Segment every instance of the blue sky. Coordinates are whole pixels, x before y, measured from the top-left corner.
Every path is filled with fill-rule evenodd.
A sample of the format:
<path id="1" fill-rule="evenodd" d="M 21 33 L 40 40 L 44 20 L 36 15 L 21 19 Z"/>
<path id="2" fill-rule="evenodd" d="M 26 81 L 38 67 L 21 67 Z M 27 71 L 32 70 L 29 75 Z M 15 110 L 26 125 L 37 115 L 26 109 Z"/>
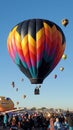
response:
<path id="1" fill-rule="evenodd" d="M 24 107 L 48 107 L 69 109 L 73 109 L 73 105 L 72 101 L 73 97 L 73 0 L 60 0 L 62 1 L 56 0 L 11 0 L 13 1 L 7 0 L 0 0 L 0 95 L 2 96 L 11 97 L 15 104 L 16 106 L 16 102 L 19 101 L 19 106 Z M 22 21 L 31 18 L 42 18 L 47 19 L 54 22 L 60 26 L 64 33 L 66 38 L 66 45 L 65 54 L 67 54 L 67 59 L 65 60 L 62 59 L 56 67 L 52 72 L 44 81 L 41 88 L 40 89 L 40 95 L 34 95 L 34 89 L 36 85 L 32 85 L 29 80 L 18 68 L 14 63 L 10 57 L 7 48 L 7 38 L 10 31 L 16 24 Z M 61 20 L 65 18 L 69 19 L 69 23 L 67 27 L 62 26 L 61 21 Z M 14 88 L 12 88 L 11 83 L 13 81 L 14 81 L 16 87 Z M 62 72 L 58 69 L 62 66 L 64 67 L 64 71 Z M 27 95 L 26 99 L 23 99 L 22 96 L 23 94 Z M 55 79 L 54 80 L 54 75 L 57 74 L 57 78 Z M 24 78 L 24 82 L 21 82 L 21 79 Z M 16 88 L 18 87 L 18 92 L 16 92 Z"/>

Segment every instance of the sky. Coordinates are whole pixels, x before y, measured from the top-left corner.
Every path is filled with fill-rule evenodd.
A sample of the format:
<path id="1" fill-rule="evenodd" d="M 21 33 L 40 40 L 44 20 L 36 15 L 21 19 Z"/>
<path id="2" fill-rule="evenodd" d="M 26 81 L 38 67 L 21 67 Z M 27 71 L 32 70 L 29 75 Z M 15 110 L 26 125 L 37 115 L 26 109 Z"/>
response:
<path id="1" fill-rule="evenodd" d="M 7 0 L 0 0 L 0 96 L 10 97 L 13 101 L 16 107 L 16 102 L 19 101 L 19 107 L 25 107 L 29 108 L 34 107 L 40 108 L 41 107 L 56 108 L 60 108 L 73 110 L 73 0 L 26 0 L 11 0 L 13 1 Z M 46 19 L 55 22 L 63 31 L 65 35 L 66 39 L 66 48 L 64 53 L 67 54 L 67 59 L 65 60 L 61 59 L 59 63 L 55 68 L 44 80 L 42 85 L 41 86 L 40 91 L 40 95 L 34 95 L 34 90 L 36 86 L 35 84 L 33 85 L 31 84 L 29 80 L 18 68 L 14 63 L 10 57 L 8 52 L 7 45 L 7 38 L 9 34 L 9 33 L 14 26 L 24 20 L 31 19 L 33 18 L 37 18 Z M 66 18 L 69 20 L 69 24 L 65 27 L 61 24 L 62 19 L 63 19 Z M 15 87 L 14 89 L 11 85 L 12 80 L 13 81 L 15 82 Z M 62 71 L 61 73 L 60 68 L 62 66 L 64 67 L 64 71 Z M 21 96 L 26 95 L 26 97 L 24 100 Z M 54 80 L 54 75 L 57 74 L 57 78 L 55 79 Z M 21 80 L 23 77 L 24 81 L 22 82 Z M 16 88 L 18 88 L 18 92 L 17 93 Z"/>

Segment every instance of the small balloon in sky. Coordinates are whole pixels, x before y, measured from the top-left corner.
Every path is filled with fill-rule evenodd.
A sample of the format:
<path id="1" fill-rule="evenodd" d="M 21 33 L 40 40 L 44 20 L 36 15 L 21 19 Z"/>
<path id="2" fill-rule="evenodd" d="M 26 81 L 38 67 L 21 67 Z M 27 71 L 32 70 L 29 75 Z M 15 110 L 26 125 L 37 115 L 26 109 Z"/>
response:
<path id="1" fill-rule="evenodd" d="M 66 27 L 68 25 L 69 21 L 68 19 L 63 19 L 62 21 L 62 25 Z"/>
<path id="2" fill-rule="evenodd" d="M 23 95 L 24 100 L 26 97 L 26 95 Z"/>
<path id="3" fill-rule="evenodd" d="M 17 101 L 16 103 L 18 106 L 19 102 L 19 101 Z"/>
<path id="4" fill-rule="evenodd" d="M 67 55 L 65 54 L 63 54 L 62 59 L 65 59 L 63 60 L 67 59 Z"/>
<path id="5" fill-rule="evenodd" d="M 22 77 L 21 81 L 23 82 L 24 80 Z"/>
<path id="6" fill-rule="evenodd" d="M 39 85 L 39 88 L 41 88 L 41 85 Z"/>
<path id="7" fill-rule="evenodd" d="M 55 74 L 54 76 L 55 80 L 57 78 L 57 74 Z"/>
<path id="8" fill-rule="evenodd" d="M 18 91 L 18 88 L 16 88 L 16 91 Z"/>
<path id="9" fill-rule="evenodd" d="M 64 69 L 64 67 L 60 67 L 60 71 L 63 71 Z"/>
<path id="10" fill-rule="evenodd" d="M 15 85 L 15 84 L 13 80 L 11 84 L 14 89 Z"/>

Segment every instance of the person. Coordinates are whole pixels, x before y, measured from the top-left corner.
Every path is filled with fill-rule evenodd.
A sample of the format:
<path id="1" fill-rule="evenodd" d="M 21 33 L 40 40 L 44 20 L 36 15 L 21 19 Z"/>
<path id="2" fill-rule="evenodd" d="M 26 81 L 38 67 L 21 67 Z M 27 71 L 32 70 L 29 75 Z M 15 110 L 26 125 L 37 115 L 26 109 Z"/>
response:
<path id="1" fill-rule="evenodd" d="M 16 125 L 16 120 L 12 120 L 12 123 L 10 127 L 10 130 L 18 130 L 17 123 Z"/>
<path id="2" fill-rule="evenodd" d="M 4 114 L 3 123 L 3 127 L 5 127 L 6 129 L 8 121 L 8 117 L 7 113 Z"/>
<path id="3" fill-rule="evenodd" d="M 63 130 L 69 130 L 69 126 L 66 116 L 63 123 Z"/>
<path id="4" fill-rule="evenodd" d="M 58 117 L 57 117 L 54 123 L 54 130 L 62 130 L 63 128 L 62 127 L 62 123 L 60 122 Z"/>
<path id="5" fill-rule="evenodd" d="M 21 122 L 21 128 L 24 130 L 28 130 L 29 125 L 29 121 L 27 117 L 25 115 Z"/>
<path id="6" fill-rule="evenodd" d="M 47 129 L 48 130 L 54 130 L 54 118 L 52 114 L 49 121 L 49 123 Z"/>
<path id="7" fill-rule="evenodd" d="M 66 119 L 68 119 L 69 129 L 69 130 L 73 130 L 73 114 L 69 114 L 68 118 Z"/>

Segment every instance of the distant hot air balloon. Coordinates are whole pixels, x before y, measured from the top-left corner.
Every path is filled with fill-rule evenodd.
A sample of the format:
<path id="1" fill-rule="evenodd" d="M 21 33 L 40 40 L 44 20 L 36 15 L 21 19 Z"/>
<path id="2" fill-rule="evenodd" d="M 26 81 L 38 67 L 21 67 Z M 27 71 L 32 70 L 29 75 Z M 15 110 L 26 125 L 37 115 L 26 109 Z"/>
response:
<path id="1" fill-rule="evenodd" d="M 41 88 L 41 85 L 37 86 L 40 88 Z"/>
<path id="2" fill-rule="evenodd" d="M 24 100 L 26 97 L 26 95 L 23 95 Z"/>
<path id="3" fill-rule="evenodd" d="M 1 96 L 0 97 L 0 112 L 4 112 L 9 110 L 13 110 L 14 108 L 14 104 L 12 100 L 10 99 L 12 98 Z"/>
<path id="4" fill-rule="evenodd" d="M 14 89 L 15 85 L 15 84 L 13 80 L 11 84 Z"/>
<path id="5" fill-rule="evenodd" d="M 60 67 L 60 71 L 63 71 L 64 69 L 64 67 Z"/>
<path id="6" fill-rule="evenodd" d="M 18 91 L 18 88 L 16 88 L 16 91 Z"/>
<path id="7" fill-rule="evenodd" d="M 66 27 L 68 25 L 69 21 L 68 19 L 63 19 L 62 21 L 62 25 Z"/>
<path id="8" fill-rule="evenodd" d="M 62 59 L 65 59 L 63 60 L 67 59 L 67 55 L 65 54 L 63 54 Z"/>
<path id="9" fill-rule="evenodd" d="M 18 24 L 13 28 L 9 34 L 7 41 L 7 45 L 8 51 L 11 57 L 15 63 L 20 69 L 30 80 L 32 84 L 41 84 L 45 78 L 49 75 L 56 66 L 60 60 L 64 52 L 66 43 L 64 34 L 61 28 L 56 24 L 55 23 L 48 20 L 42 19 L 28 19 L 30 20 L 26 20 Z"/>
<path id="10" fill-rule="evenodd" d="M 16 104 L 19 105 L 19 101 L 17 101 Z"/>
<path id="11" fill-rule="evenodd" d="M 21 81 L 23 82 L 24 80 L 22 77 Z"/>
<path id="12" fill-rule="evenodd" d="M 57 74 L 55 74 L 54 76 L 55 80 L 57 78 Z"/>

